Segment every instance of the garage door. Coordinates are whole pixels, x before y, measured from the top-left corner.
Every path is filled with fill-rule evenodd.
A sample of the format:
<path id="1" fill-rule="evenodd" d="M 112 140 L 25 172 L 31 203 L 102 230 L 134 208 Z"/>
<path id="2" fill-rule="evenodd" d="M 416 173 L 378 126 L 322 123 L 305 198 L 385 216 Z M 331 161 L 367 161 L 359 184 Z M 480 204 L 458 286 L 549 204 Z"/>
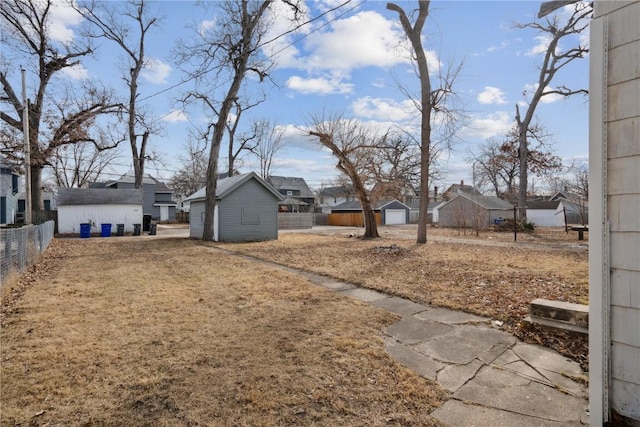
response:
<path id="1" fill-rule="evenodd" d="M 385 225 L 389 225 L 406 224 L 406 211 L 401 209 L 387 209 L 385 212 Z"/>

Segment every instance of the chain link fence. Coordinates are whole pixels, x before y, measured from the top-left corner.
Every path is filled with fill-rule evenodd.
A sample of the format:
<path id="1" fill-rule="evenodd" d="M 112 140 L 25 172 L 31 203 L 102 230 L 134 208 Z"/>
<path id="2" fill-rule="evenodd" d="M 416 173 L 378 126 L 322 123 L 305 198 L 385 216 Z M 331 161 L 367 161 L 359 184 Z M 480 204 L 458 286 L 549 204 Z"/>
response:
<path id="1" fill-rule="evenodd" d="M 19 228 L 14 228 L 0 229 L 0 287 L 8 276 L 13 273 L 18 273 L 35 263 L 41 254 L 46 250 L 54 235 L 54 229 L 55 225 L 54 221 L 48 221 L 42 224 L 26 226 Z"/>

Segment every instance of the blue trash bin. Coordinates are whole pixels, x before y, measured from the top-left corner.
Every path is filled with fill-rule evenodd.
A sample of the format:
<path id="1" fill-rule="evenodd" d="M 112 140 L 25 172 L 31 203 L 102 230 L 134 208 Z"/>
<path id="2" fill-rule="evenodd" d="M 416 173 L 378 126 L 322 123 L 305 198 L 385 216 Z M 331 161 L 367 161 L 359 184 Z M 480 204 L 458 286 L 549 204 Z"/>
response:
<path id="1" fill-rule="evenodd" d="M 89 238 L 91 234 L 91 224 L 89 223 L 81 223 L 80 226 L 80 238 Z"/>
<path id="2" fill-rule="evenodd" d="M 101 237 L 110 237 L 111 235 L 111 224 L 103 224 L 105 223 L 101 224 Z"/>

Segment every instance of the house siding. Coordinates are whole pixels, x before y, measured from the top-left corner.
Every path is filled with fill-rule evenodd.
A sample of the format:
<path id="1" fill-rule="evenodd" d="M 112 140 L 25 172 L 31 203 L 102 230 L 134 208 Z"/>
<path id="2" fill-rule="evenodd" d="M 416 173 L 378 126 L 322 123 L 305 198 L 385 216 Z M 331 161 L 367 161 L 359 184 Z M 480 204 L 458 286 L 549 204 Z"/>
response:
<path id="1" fill-rule="evenodd" d="M 251 179 L 228 195 L 219 202 L 219 224 L 221 224 L 219 232 L 219 241 L 253 241 L 277 239 L 277 200 L 271 192 L 255 180 Z M 254 216 L 258 221 L 253 221 Z M 243 214 L 245 219 L 243 224 Z"/>
<path id="2" fill-rule="evenodd" d="M 590 129 L 590 163 L 591 229 L 594 239 L 590 239 L 590 318 L 594 324 L 590 329 L 590 379 L 591 425 L 600 425 L 609 418 L 609 409 L 631 419 L 640 421 L 640 304 L 640 165 L 640 28 L 640 0 L 630 1 L 595 1 L 591 34 Z"/>
<path id="3" fill-rule="evenodd" d="M 545 227 L 560 226 L 564 226 L 564 218 L 562 214 L 556 215 L 556 209 L 532 209 L 528 208 L 527 211 L 527 221 L 531 222 L 537 226 Z"/>
<path id="4" fill-rule="evenodd" d="M 191 238 L 201 239 L 203 235 L 204 227 L 204 223 L 203 221 L 205 204 L 204 201 L 195 201 L 190 203 L 189 225 L 190 233 Z"/>
<path id="5" fill-rule="evenodd" d="M 142 224 L 142 205 L 124 205 L 114 204 L 110 205 L 98 204 L 94 205 L 72 205 L 58 206 L 58 232 L 62 234 L 76 234 L 80 232 L 80 223 L 92 223 L 92 233 L 100 232 L 103 223 L 112 225 L 112 233 L 117 224 L 125 224 L 125 232 L 133 232 L 133 224 Z"/>
<path id="6" fill-rule="evenodd" d="M 482 226 L 491 226 L 497 218 L 508 218 L 512 216 L 512 210 L 492 209 L 487 209 L 479 205 L 464 197 L 457 197 L 438 208 L 438 225 L 446 227 L 472 227 L 474 223 L 474 215 Z"/>
<path id="7" fill-rule="evenodd" d="M 5 197 L 4 210 L 2 217 L 4 219 L 4 223 L 11 224 L 15 222 L 15 217 L 18 210 L 18 200 L 17 196 L 13 191 L 13 178 L 14 174 L 10 173 L 0 173 L 0 187 L 1 191 L 0 196 Z"/>

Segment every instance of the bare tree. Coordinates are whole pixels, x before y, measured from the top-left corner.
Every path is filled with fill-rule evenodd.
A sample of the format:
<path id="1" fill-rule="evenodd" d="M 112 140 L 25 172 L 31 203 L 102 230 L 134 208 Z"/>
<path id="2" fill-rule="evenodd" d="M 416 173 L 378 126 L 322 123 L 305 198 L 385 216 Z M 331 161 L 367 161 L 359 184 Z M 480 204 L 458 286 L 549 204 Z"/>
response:
<path id="1" fill-rule="evenodd" d="M 62 146 L 89 142 L 99 150 L 109 149 L 117 145 L 119 141 L 106 142 L 102 134 L 93 133 L 91 129 L 97 116 L 112 114 L 120 110 L 120 105 L 114 102 L 112 94 L 108 91 L 86 82 L 79 86 L 60 90 L 52 84 L 52 77 L 62 71 L 78 65 L 83 58 L 94 53 L 89 40 L 63 41 L 54 40 L 51 35 L 51 13 L 55 3 L 51 0 L 7 0 L 0 2 L 0 23 L 3 29 L 3 57 L 8 60 L 12 56 L 28 62 L 25 70 L 35 78 L 33 96 L 26 107 L 15 88 L 20 86 L 12 79 L 12 74 L 4 71 L 0 71 L 0 83 L 4 92 L 0 100 L 5 105 L 0 112 L 0 117 L 4 123 L 22 134 L 24 111 L 27 107 L 29 120 L 29 131 L 31 194 L 32 207 L 36 210 L 42 209 L 42 170 L 51 163 L 51 156 Z M 24 161 L 23 143 L 15 138 L 2 138 L 3 153 L 20 162 Z"/>
<path id="2" fill-rule="evenodd" d="M 98 181 L 101 175 L 110 164 L 119 157 L 118 152 L 113 150 L 97 150 L 94 145 L 85 143 L 77 143 L 79 144 L 64 145 L 57 148 L 53 153 L 50 161 L 53 172 L 53 177 L 56 187 L 75 188 L 81 188 L 86 187 L 92 182 Z"/>
<path id="3" fill-rule="evenodd" d="M 394 3 L 387 3 L 387 9 L 398 13 L 400 23 L 412 47 L 413 58 L 417 67 L 417 72 L 420 82 L 420 95 L 419 99 L 410 96 L 421 115 L 420 134 L 420 197 L 417 239 L 417 243 L 424 244 L 427 240 L 429 192 L 430 180 L 432 175 L 431 168 L 437 153 L 433 152 L 442 148 L 441 143 L 446 146 L 450 144 L 459 120 L 454 111 L 446 106 L 455 95 L 453 85 L 461 70 L 462 64 L 447 68 L 445 73 L 440 72 L 438 85 L 432 85 L 427 58 L 422 43 L 422 32 L 429 13 L 430 0 L 419 0 L 419 6 L 415 22 L 411 24 L 408 15 L 401 7 Z M 434 137 L 433 131 L 436 123 L 440 123 L 444 131 L 438 137 Z M 408 91 L 402 90 L 408 95 Z"/>
<path id="4" fill-rule="evenodd" d="M 252 1 L 241 0 L 239 1 L 226 1 L 217 3 L 216 26 L 210 29 L 200 28 L 196 33 L 194 39 L 181 43 L 178 49 L 178 59 L 182 64 L 195 66 L 189 73 L 198 82 L 199 88 L 189 93 L 184 100 L 195 99 L 201 101 L 205 106 L 217 115 L 217 120 L 209 124 L 210 151 L 207 175 L 203 240 L 214 241 L 214 214 L 216 185 L 220 147 L 231 110 L 248 73 L 255 73 L 261 82 L 268 77 L 271 63 L 260 48 L 269 25 L 268 13 L 273 0 Z M 298 0 L 288 0 L 284 2 L 292 8 L 295 19 L 302 10 Z M 222 101 L 217 101 L 212 94 L 212 87 L 217 88 L 224 87 Z"/>
<path id="5" fill-rule="evenodd" d="M 472 152 L 469 161 L 473 162 L 476 176 L 482 182 L 489 182 L 496 196 L 514 202 L 519 198 L 516 189 L 520 175 L 519 136 L 517 127 L 513 127 L 505 136 L 504 142 L 499 142 L 494 139 L 479 147 L 478 151 Z M 529 174 L 544 178 L 560 170 L 562 166 L 561 159 L 554 154 L 547 140 L 549 136 L 540 124 L 529 125 L 528 138 L 529 142 L 535 142 L 536 145 L 528 149 L 527 170 Z"/>
<path id="6" fill-rule="evenodd" d="M 336 167 L 343 173 L 348 176 L 362 206 L 365 229 L 364 238 L 379 238 L 376 221 L 367 187 L 371 182 L 369 173 L 371 160 L 377 157 L 375 153 L 386 146 L 387 134 L 381 134 L 370 125 L 365 124 L 354 119 L 345 119 L 338 114 L 331 117 L 310 117 L 308 125 L 310 135 L 318 137 L 320 144 L 329 149 L 338 160 Z"/>
<path id="7" fill-rule="evenodd" d="M 376 201 L 393 198 L 406 202 L 413 194 L 414 184 L 419 184 L 420 169 L 418 148 L 414 141 L 404 135 L 390 135 L 386 140 L 384 146 L 372 154 L 372 161 L 368 164 L 369 173 L 376 182 L 371 191 L 372 200 Z"/>
<path id="8" fill-rule="evenodd" d="M 237 98 L 234 103 L 234 113 L 231 120 L 228 121 L 226 125 L 228 140 L 228 176 L 233 176 L 235 169 L 235 163 L 243 151 L 252 151 L 255 147 L 255 143 L 251 143 L 258 137 L 252 124 L 251 131 L 238 136 L 239 144 L 236 144 L 236 134 L 240 121 L 243 112 L 259 104 L 262 100 L 252 104 L 247 103 L 243 105 Z"/>
<path id="9" fill-rule="evenodd" d="M 591 6 L 583 2 L 575 3 L 572 14 L 564 20 L 559 14 L 551 18 L 546 18 L 541 22 L 535 22 L 517 25 L 517 28 L 531 28 L 537 30 L 549 39 L 549 43 L 545 51 L 542 63 L 539 69 L 538 81 L 526 108 L 521 115 L 520 107 L 516 103 L 516 110 L 515 119 L 518 133 L 519 165 L 518 206 L 520 219 L 526 219 L 526 201 L 528 186 L 528 144 L 529 130 L 533 120 L 535 112 L 542 98 L 549 95 L 559 95 L 565 97 L 577 94 L 588 94 L 586 89 L 571 89 L 563 85 L 552 88 L 551 83 L 558 72 L 573 61 L 584 57 L 588 52 L 588 48 L 583 44 L 573 45 L 568 48 L 562 48 L 559 43 L 568 37 L 580 34 L 588 28 L 592 10 Z"/>
<path id="10" fill-rule="evenodd" d="M 285 129 L 276 125 L 267 119 L 253 121 L 251 125 L 253 135 L 255 135 L 255 144 L 250 150 L 258 160 L 260 164 L 260 174 L 265 180 L 272 174 L 273 168 L 273 161 L 278 153 L 285 147 L 284 133 Z"/>
<path id="11" fill-rule="evenodd" d="M 149 59 L 146 55 L 145 48 L 149 31 L 158 24 L 157 17 L 148 15 L 147 4 L 144 0 L 130 0 L 124 4 L 92 0 L 75 6 L 72 1 L 71 5 L 92 25 L 87 34 L 91 37 L 97 37 L 104 38 L 116 44 L 124 53 L 127 62 L 124 74 L 124 79 L 129 89 L 126 110 L 127 135 L 129 142 L 132 156 L 135 184 L 135 188 L 141 188 L 145 165 L 145 161 L 149 159 L 148 152 L 148 143 L 150 135 L 159 131 L 156 124 L 150 121 L 140 105 L 139 79 L 144 68 L 149 65 Z"/>
<path id="12" fill-rule="evenodd" d="M 191 195 L 203 187 L 206 182 L 206 175 L 208 164 L 207 148 L 205 144 L 201 144 L 197 138 L 191 137 L 185 145 L 186 152 L 186 156 L 178 156 L 181 163 L 180 171 L 174 174 L 169 181 L 169 187 L 173 190 L 177 197 L 182 198 Z"/>

